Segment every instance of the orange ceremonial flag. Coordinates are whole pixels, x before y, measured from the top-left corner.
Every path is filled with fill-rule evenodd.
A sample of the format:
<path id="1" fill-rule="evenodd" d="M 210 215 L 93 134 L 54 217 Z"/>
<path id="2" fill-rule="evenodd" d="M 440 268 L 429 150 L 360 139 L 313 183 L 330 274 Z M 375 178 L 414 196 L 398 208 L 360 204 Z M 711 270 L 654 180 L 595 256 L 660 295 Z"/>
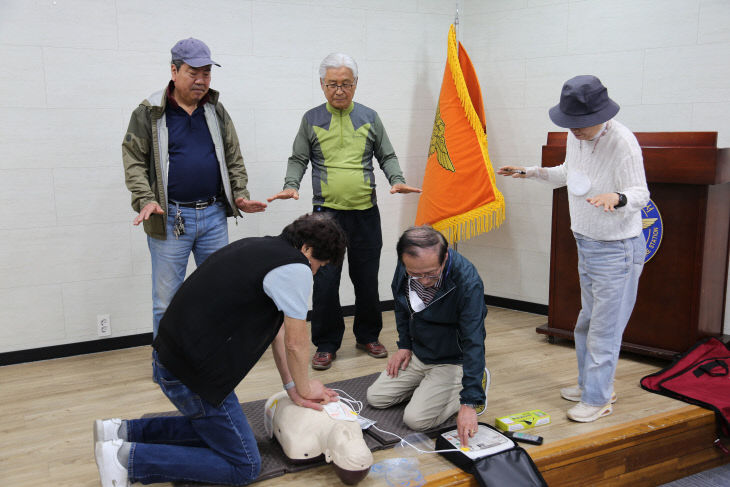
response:
<path id="1" fill-rule="evenodd" d="M 436 113 L 415 225 L 429 224 L 442 233 L 452 243 L 479 235 L 501 225 L 505 217 L 505 207 L 503 195 L 497 190 L 494 172 L 488 154 L 485 118 L 480 86 L 473 65 L 460 42 L 458 50 L 454 26 L 452 24 L 448 34 L 447 61 Z"/>

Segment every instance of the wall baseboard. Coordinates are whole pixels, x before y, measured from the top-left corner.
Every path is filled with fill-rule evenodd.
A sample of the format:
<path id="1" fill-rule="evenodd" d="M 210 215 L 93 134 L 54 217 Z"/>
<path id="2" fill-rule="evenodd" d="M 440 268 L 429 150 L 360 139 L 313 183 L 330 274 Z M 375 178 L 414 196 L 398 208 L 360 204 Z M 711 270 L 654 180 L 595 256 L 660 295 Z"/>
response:
<path id="1" fill-rule="evenodd" d="M 134 347 L 152 344 L 152 332 L 133 335 L 95 340 L 45 347 L 0 353 L 0 366 L 53 359 Z M 485 301 L 488 306 L 493 306 L 538 314 L 547 315 L 547 305 L 543 305 L 511 299 L 485 295 Z M 380 303 L 381 311 L 392 311 L 394 307 L 394 300 L 387 300 Z M 342 306 L 343 316 L 353 316 L 355 311 L 354 305 Z M 308 311 L 307 320 L 311 320 L 311 311 Z"/>
<path id="2" fill-rule="evenodd" d="M 139 334 L 87 341 L 53 346 L 0 353 L 0 366 L 29 362 L 53 359 L 100 352 L 134 347 L 152 344 L 152 332 Z"/>
<path id="3" fill-rule="evenodd" d="M 519 311 L 548 316 L 548 305 L 540 304 L 495 296 L 485 295 L 485 301 L 488 306 L 493 306 Z"/>

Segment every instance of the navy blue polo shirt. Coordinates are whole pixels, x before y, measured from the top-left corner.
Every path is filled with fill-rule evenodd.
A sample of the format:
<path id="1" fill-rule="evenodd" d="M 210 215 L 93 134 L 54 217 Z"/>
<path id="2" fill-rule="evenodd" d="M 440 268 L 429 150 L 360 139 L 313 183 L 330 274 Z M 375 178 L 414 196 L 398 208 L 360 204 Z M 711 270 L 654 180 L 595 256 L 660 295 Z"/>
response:
<path id="1" fill-rule="evenodd" d="M 204 106 L 207 101 L 207 94 L 191 115 L 179 106 L 172 95 L 174 87 L 171 81 L 167 91 L 166 120 L 168 132 L 168 148 L 169 158 L 168 181 L 168 199 L 181 202 L 203 201 L 220 194 L 222 184 L 219 165 L 215 152 L 215 147 L 205 117 Z"/>

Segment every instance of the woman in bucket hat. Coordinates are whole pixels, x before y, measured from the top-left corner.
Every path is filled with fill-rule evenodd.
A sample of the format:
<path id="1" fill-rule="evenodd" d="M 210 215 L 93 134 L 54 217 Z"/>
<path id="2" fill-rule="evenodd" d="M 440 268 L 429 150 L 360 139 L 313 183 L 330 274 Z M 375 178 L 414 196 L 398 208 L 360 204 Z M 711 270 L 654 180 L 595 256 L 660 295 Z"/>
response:
<path id="1" fill-rule="evenodd" d="M 645 256 L 645 243 L 642 231 L 641 210 L 649 200 L 641 149 L 633 133 L 614 118 L 620 107 L 608 97 L 607 90 L 596 76 L 582 75 L 569 79 L 563 86 L 559 104 L 549 109 L 549 116 L 556 125 L 570 129 L 567 139 L 565 163 L 556 167 L 537 167 L 503 166 L 497 172 L 501 175 L 542 180 L 557 186 L 567 186 L 571 226 L 577 245 L 582 308 L 577 319 L 574 335 L 578 369 L 578 384 L 560 390 L 562 398 L 579 403 L 568 410 L 567 416 L 574 421 L 589 422 L 611 414 L 616 397 L 612 386 L 624 330 L 632 312 Z"/>

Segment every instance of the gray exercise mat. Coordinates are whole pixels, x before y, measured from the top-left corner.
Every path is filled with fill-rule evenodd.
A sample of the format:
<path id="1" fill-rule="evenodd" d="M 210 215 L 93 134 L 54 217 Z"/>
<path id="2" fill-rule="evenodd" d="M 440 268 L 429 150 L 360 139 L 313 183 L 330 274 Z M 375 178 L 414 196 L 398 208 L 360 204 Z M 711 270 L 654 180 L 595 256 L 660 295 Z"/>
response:
<path id="1" fill-rule="evenodd" d="M 384 448 L 389 448 L 399 443 L 400 439 L 417 432 L 407 427 L 402 419 L 407 402 L 395 405 L 385 409 L 377 409 L 369 405 L 366 400 L 368 387 L 375 381 L 380 374 L 376 373 L 370 375 L 329 384 L 328 387 L 344 390 L 356 399 L 363 401 L 364 405 L 360 416 L 376 421 L 375 426 L 383 430 L 397 434 L 400 438 L 377 430 L 371 427 L 364 431 L 366 439 L 370 437 L 379 443 Z M 454 416 L 435 428 L 421 432 L 429 437 L 435 437 L 438 431 L 447 426 L 456 425 Z"/>
<path id="2" fill-rule="evenodd" d="M 326 464 L 322 455 L 306 463 L 290 461 L 284 454 L 277 441 L 266 436 L 264 424 L 264 408 L 266 400 L 260 400 L 240 404 L 247 418 L 256 439 L 261 456 L 262 464 L 260 475 L 254 482 L 277 477 L 289 472 L 295 472 Z M 366 400 L 367 389 L 380 374 L 375 373 L 369 375 L 326 384 L 330 388 L 343 390 L 354 398 L 363 402 L 362 416 L 376 421 L 376 426 L 384 430 L 390 431 L 404 437 L 415 432 L 407 427 L 402 420 L 405 403 L 385 409 L 376 409 L 369 406 Z M 362 432 L 364 439 L 368 447 L 373 451 L 392 447 L 400 441 L 397 437 L 385 434 L 370 428 Z M 456 424 L 453 417 L 445 423 L 424 433 L 429 436 L 434 436 L 437 430 L 449 425 Z M 142 417 L 180 416 L 178 411 L 146 414 Z M 206 484 L 175 483 L 180 487 L 206 487 Z"/>

